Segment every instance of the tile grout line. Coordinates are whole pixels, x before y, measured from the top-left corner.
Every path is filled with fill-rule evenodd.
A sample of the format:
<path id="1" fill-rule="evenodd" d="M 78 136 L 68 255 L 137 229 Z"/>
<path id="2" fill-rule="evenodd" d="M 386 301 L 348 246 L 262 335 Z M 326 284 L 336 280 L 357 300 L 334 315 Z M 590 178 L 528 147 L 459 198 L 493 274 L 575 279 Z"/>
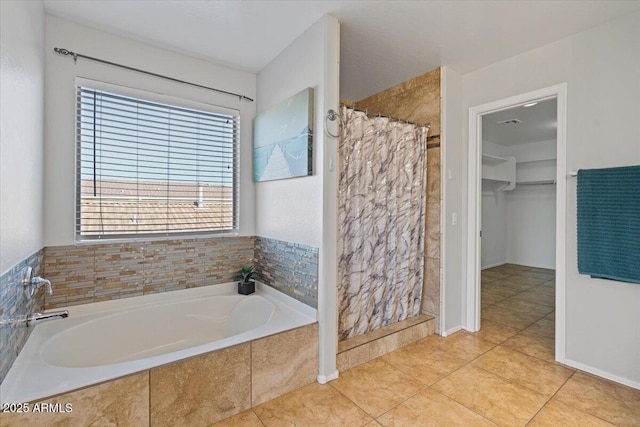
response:
<path id="1" fill-rule="evenodd" d="M 543 359 L 540 357 L 526 353 L 522 350 L 502 345 L 509 340 L 507 340 L 502 343 L 498 345 L 501 346 L 507 349 L 518 352 L 524 355 L 535 358 L 539 360 L 547 363 L 565 368 L 571 370 L 575 372 L 577 368 L 573 368 L 567 365 L 562 364 L 554 360 L 553 362 Z M 510 338 L 512 338 L 518 335 L 520 332 L 519 333 Z M 542 338 L 544 337 L 540 337 L 536 336 L 536 338 Z"/>
<path id="2" fill-rule="evenodd" d="M 447 378 L 456 372 L 470 365 L 474 361 L 486 353 L 492 350 L 500 344 L 495 344 L 494 346 L 467 362 L 463 365 L 448 374 L 437 380 L 428 387 L 433 388 L 434 385 L 438 383 Z M 463 403 L 458 401 L 452 397 L 440 392 L 434 388 L 433 390 L 438 393 L 444 396 L 456 403 L 469 410 L 481 416 L 486 419 L 488 419 L 487 417 L 479 413 L 474 409 L 467 406 Z M 490 422 L 497 423 L 490 419 L 489 418 Z"/>
<path id="3" fill-rule="evenodd" d="M 434 385 L 455 372 L 463 368 L 472 362 L 497 346 L 498 345 L 493 345 L 492 347 L 465 363 L 458 368 L 454 370 L 424 387 L 414 394 L 408 397 L 385 412 L 375 419 L 377 422 L 377 419 L 419 394 L 433 387 Z M 402 369 L 393 365 L 391 362 L 381 361 L 402 372 L 408 375 L 410 375 L 402 370 Z M 450 397 L 443 394 L 434 389 L 432 390 L 441 394 L 451 400 L 459 404 L 468 409 L 470 409 Z M 444 352 L 450 354 L 455 354 L 447 350 L 441 350 Z"/>
<path id="4" fill-rule="evenodd" d="M 420 388 L 417 392 L 411 395 L 397 404 L 393 406 L 393 407 L 377 417 L 370 414 L 359 405 L 335 387 L 329 382 L 328 384 L 335 390 L 351 402 L 374 420 L 385 414 L 390 410 L 394 408 L 409 399 L 415 396 L 424 390 L 430 387 L 430 384 Z M 399 371 L 404 374 L 407 375 L 405 372 L 385 361 L 381 359 L 382 356 L 372 359 L 368 362 L 378 359 L 381 362 L 388 365 L 392 368 Z"/>
<path id="5" fill-rule="evenodd" d="M 492 342 L 488 342 L 493 345 L 493 346 L 480 354 L 454 370 L 440 378 L 439 378 L 431 384 L 420 391 L 421 392 L 431 388 L 436 392 L 441 394 L 451 400 L 457 403 L 467 409 L 477 413 L 474 409 L 467 407 L 467 406 L 451 397 L 444 394 L 433 388 L 434 385 L 455 373 L 456 372 L 471 364 L 474 361 L 486 353 L 492 350 L 499 345 Z M 402 403 L 406 402 L 410 398 L 406 398 Z M 443 350 L 445 353 L 451 353 L 447 350 Z M 488 418 L 479 413 L 484 419 Z M 393 409 L 401 404 L 397 404 Z M 411 398 L 416 395 L 409 397 Z M 388 410 L 385 414 L 389 412 Z M 495 421 L 490 420 L 491 422 Z"/>
<path id="6" fill-rule="evenodd" d="M 567 379 L 545 402 L 527 422 L 526 426 L 527 425 L 538 415 L 543 408 L 547 406 L 547 405 L 560 390 L 560 389 L 564 387 L 569 380 L 575 375 L 575 370 Z"/>
<path id="7" fill-rule="evenodd" d="M 433 387 L 433 385 L 441 381 L 474 362 L 488 352 L 493 350 L 514 336 L 518 334 L 526 329 L 530 326 L 542 319 L 546 317 L 552 313 L 548 313 L 521 329 L 517 328 L 518 332 L 512 336 L 500 341 L 497 343 L 485 339 L 479 338 L 480 340 L 491 344 L 491 347 L 486 350 L 456 369 L 429 385 L 420 389 L 416 393 L 409 396 L 386 411 L 379 416 L 373 418 L 377 421 L 379 418 L 388 413 L 412 398 L 421 393 Z M 494 423 L 494 421 L 481 414 L 452 398 L 439 392 L 438 390 L 432 389 L 436 392 L 444 396 L 454 402 L 488 420 Z M 529 387 L 525 386 L 514 380 L 507 378 L 501 376 L 485 369 L 473 366 L 472 367 L 486 371 L 488 373 L 493 374 L 501 378 L 510 383 L 514 383 L 531 390 Z M 546 405 L 546 404 L 575 373 L 575 370 L 567 379 L 545 403 L 540 409 Z M 522 291 L 510 297 L 504 299 L 505 300 L 521 294 L 528 291 L 533 289 L 541 285 L 542 284 L 532 286 L 531 288 Z M 392 363 L 381 360 L 383 362 L 395 369 L 406 374 L 406 372 L 402 369 L 393 365 Z M 446 350 L 442 350 L 447 353 L 456 354 Z M 361 409 L 356 403 L 352 401 L 355 405 Z M 351 401 L 347 396 L 344 397 Z M 541 304 L 531 303 L 537 305 Z M 536 391 L 536 393 L 543 394 Z M 536 416 L 535 413 L 532 418 Z M 517 276 L 516 274 L 511 276 Z M 382 359 L 379 356 L 378 359 Z M 542 283 L 549 282 L 546 281 Z M 335 389 L 339 392 L 341 391 Z M 519 353 L 526 354 L 521 352 Z"/>
<path id="8" fill-rule="evenodd" d="M 509 383 L 510 384 L 514 384 L 522 387 L 527 389 L 527 390 L 535 392 L 535 393 L 546 397 L 546 396 L 538 391 L 534 390 L 529 387 L 522 384 L 516 381 L 502 376 L 498 374 L 481 367 L 476 366 L 472 366 L 472 368 L 481 370 L 489 374 L 494 375 L 499 378 Z M 470 408 L 463 403 L 458 401 L 451 397 L 445 394 L 446 396 L 460 404 L 466 408 L 476 412 L 473 408 Z M 544 407 L 548 401 L 548 399 L 541 407 L 538 411 Z M 499 425 L 497 421 L 491 421 Z M 574 372 L 567 380 L 573 376 Z M 531 421 L 532 417 L 527 422 Z M 559 388 L 554 394 L 558 392 Z M 553 395 L 548 398 L 551 399 Z M 563 385 L 567 382 L 565 381 Z"/>
<path id="9" fill-rule="evenodd" d="M 488 352 L 493 350 L 509 339 L 509 337 L 489 349 L 468 362 L 464 365 L 441 378 L 434 382 L 430 387 L 450 376 L 456 372 L 470 365 L 475 361 Z M 507 378 L 483 368 L 475 366 L 470 366 L 473 368 L 479 369 L 496 376 L 510 383 L 514 383 L 523 387 L 529 390 L 532 390 L 529 387 L 525 386 L 514 380 Z M 464 407 L 486 418 L 488 417 L 478 413 L 475 409 L 469 407 L 463 403 L 443 393 L 442 394 L 448 398 L 459 404 Z M 575 372 L 572 373 L 563 384 L 563 385 L 573 376 Z M 560 386 L 554 394 L 559 390 L 563 386 Z M 534 390 L 535 392 L 542 395 L 543 394 L 539 392 Z M 497 424 L 497 421 L 489 420 Z M 434 389 L 434 391 L 439 392 L 439 391 Z M 492 341 L 491 344 L 495 344 Z"/>
<path id="10" fill-rule="evenodd" d="M 350 402 L 356 407 L 360 410 L 366 415 L 374 420 L 376 420 L 376 418 L 370 414 L 354 401 L 343 393 L 341 391 L 331 384 L 333 381 L 327 383 L 328 387 L 329 386 L 335 391 Z"/>
<path id="11" fill-rule="evenodd" d="M 492 304 L 487 305 L 485 308 L 487 308 L 492 307 L 509 299 L 512 299 L 522 294 L 530 291 L 542 285 L 543 284 L 538 284 L 540 285 L 535 285 L 530 288 L 517 292 L 517 293 L 503 299 Z M 542 306 L 548 308 L 549 306 L 544 305 L 529 301 L 528 300 L 516 299 L 518 301 L 522 301 L 536 305 Z M 480 287 L 480 292 L 482 292 L 482 284 Z M 481 312 L 483 308 L 481 304 Z M 555 305 L 554 307 L 553 306 L 555 312 Z M 480 297 L 482 298 L 481 294 Z"/>
<path id="12" fill-rule="evenodd" d="M 573 373 L 565 383 L 557 390 L 556 394 L 578 373 L 596 378 L 596 379 L 617 385 L 620 385 L 624 387 L 628 387 L 626 385 L 622 385 L 611 380 L 597 376 L 588 372 L 583 371 L 579 369 L 575 369 Z M 611 421 L 606 419 L 597 414 L 596 414 L 574 407 L 573 409 L 577 410 L 582 413 L 592 416 L 612 425 L 618 425 Z M 566 403 L 560 402 L 566 405 Z"/>
<path id="13" fill-rule="evenodd" d="M 433 391 L 458 404 L 468 410 L 478 415 L 492 423 L 496 424 L 496 425 L 500 426 L 500 424 L 496 421 L 479 412 L 472 408 L 470 408 L 450 397 L 439 391 L 434 389 Z"/>
<path id="14" fill-rule="evenodd" d="M 249 409 L 251 410 L 251 412 L 255 415 L 259 422 L 265 427 L 266 427 L 266 424 L 264 422 L 255 411 L 253 407 Z"/>
<path id="15" fill-rule="evenodd" d="M 545 394 L 539 391 L 534 389 L 530 386 L 523 384 L 519 381 L 504 376 L 498 373 L 494 372 L 482 367 L 477 366 L 473 366 L 473 368 L 480 369 L 486 372 L 496 376 L 510 383 L 513 383 L 541 395 L 546 396 Z M 567 378 L 571 378 L 576 371 L 572 371 L 571 375 Z M 564 385 L 566 381 L 561 384 Z M 558 391 L 556 390 L 554 394 Z M 564 368 L 567 369 L 569 368 Z"/>

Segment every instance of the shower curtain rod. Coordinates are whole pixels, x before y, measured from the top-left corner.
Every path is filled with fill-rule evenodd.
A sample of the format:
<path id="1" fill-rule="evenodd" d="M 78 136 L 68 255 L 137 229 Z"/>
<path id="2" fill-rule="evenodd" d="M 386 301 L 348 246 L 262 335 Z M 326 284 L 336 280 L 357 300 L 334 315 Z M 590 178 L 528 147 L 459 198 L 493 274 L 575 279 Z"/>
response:
<path id="1" fill-rule="evenodd" d="M 75 64 L 78 58 L 82 58 L 109 65 L 114 66 L 133 71 L 172 81 L 197 87 L 217 92 L 219 93 L 238 97 L 240 101 L 245 100 L 252 102 L 255 100 L 243 95 L 194 83 L 167 76 L 136 68 L 112 62 L 81 54 L 62 48 L 55 47 L 54 52 L 64 56 L 72 56 Z"/>
<path id="2" fill-rule="evenodd" d="M 430 128 L 430 123 L 420 124 L 413 122 L 394 117 L 384 114 L 366 109 L 357 108 L 343 104 L 340 104 L 355 111 L 366 113 L 364 114 L 369 115 L 374 115 L 379 117 L 383 117 L 391 120 L 413 125 L 420 127 L 425 127 Z"/>

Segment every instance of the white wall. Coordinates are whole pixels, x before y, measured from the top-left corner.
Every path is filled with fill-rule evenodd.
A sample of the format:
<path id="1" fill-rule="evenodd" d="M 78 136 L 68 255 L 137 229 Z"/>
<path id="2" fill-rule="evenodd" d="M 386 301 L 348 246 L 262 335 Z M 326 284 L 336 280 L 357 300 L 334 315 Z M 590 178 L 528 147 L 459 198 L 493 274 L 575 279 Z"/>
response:
<path id="1" fill-rule="evenodd" d="M 4 2 L 0 3 L 1 30 L 0 65 L 0 219 L 0 274 L 15 264 L 43 247 L 43 134 L 44 78 L 44 10 L 41 2 Z"/>
<path id="2" fill-rule="evenodd" d="M 506 261 L 510 263 L 542 268 L 555 269 L 556 190 L 554 185 L 547 185 L 522 186 L 516 185 L 515 189 L 505 193 L 506 205 Z M 517 181 L 556 180 L 556 161 L 546 161 L 521 163 L 525 161 L 556 158 L 557 144 L 555 140 L 549 140 L 505 147 L 507 155 L 515 157 L 517 162 Z"/>
<path id="3" fill-rule="evenodd" d="M 441 252 L 441 334 L 446 335 L 462 328 L 463 322 L 463 298 L 467 298 L 463 291 L 463 286 L 466 270 L 461 268 L 461 264 L 466 255 L 466 243 L 463 239 L 466 229 L 462 195 L 464 191 L 466 166 L 462 165 L 464 145 L 462 137 L 462 122 L 465 116 L 462 107 L 462 75 L 447 67 L 441 67 L 441 131 L 442 169 L 442 186 L 443 202 L 441 224 L 443 234 Z M 457 223 L 453 224 L 452 217 L 457 216 Z"/>
<path id="4" fill-rule="evenodd" d="M 457 124 L 463 128 L 463 142 L 460 155 L 445 165 L 466 180 L 468 108 L 567 81 L 568 89 L 567 170 L 640 164 L 640 134 L 638 127 L 640 108 L 640 13 L 636 13 L 473 72 L 463 75 L 463 119 Z M 634 386 L 640 387 L 640 312 L 640 285 L 594 279 L 577 274 L 576 257 L 576 178 L 567 178 L 567 198 L 564 207 L 567 219 L 566 240 L 566 362 L 573 365 Z M 466 189 L 458 194 L 446 194 L 445 207 L 462 203 L 466 218 Z M 460 251 L 455 259 L 449 259 L 446 268 L 466 270 L 466 253 Z M 447 282 L 447 286 L 461 286 L 464 294 L 466 283 Z"/>
<path id="5" fill-rule="evenodd" d="M 481 265 L 483 269 L 506 263 L 553 269 L 555 268 L 555 234 L 556 194 L 554 185 L 524 186 L 517 185 L 513 191 L 482 191 L 482 216 Z M 517 181 L 552 180 L 556 178 L 554 161 L 519 163 L 525 161 L 556 158 L 556 141 L 552 140 L 507 146 L 499 145 L 485 140 L 482 144 L 483 153 L 499 156 L 511 156 L 517 159 Z"/>
<path id="6" fill-rule="evenodd" d="M 314 88 L 313 159 L 313 175 L 305 177 L 256 183 L 256 233 L 260 236 L 320 247 L 322 236 L 322 202 L 323 172 L 322 167 L 324 135 L 322 130 L 324 101 L 323 96 L 324 62 L 324 26 L 319 22 L 311 27 L 293 42 L 262 70 L 258 73 L 257 114 L 308 87 Z"/>
<path id="7" fill-rule="evenodd" d="M 239 100 L 238 98 L 86 60 L 79 59 L 76 65 L 70 57 L 63 57 L 53 52 L 54 47 L 64 48 L 83 54 L 166 75 L 191 82 L 242 94 L 255 99 L 256 75 L 228 68 L 171 51 L 151 46 L 86 27 L 56 17 L 46 16 L 46 41 L 45 166 L 45 246 L 69 245 L 74 243 L 75 105 L 74 81 L 77 76 L 240 110 L 241 117 L 240 144 L 240 235 L 255 235 L 254 185 L 252 179 L 252 122 L 255 115 L 255 103 Z"/>
<path id="8" fill-rule="evenodd" d="M 545 159 L 555 159 L 557 152 L 557 143 L 555 139 L 551 140 L 546 140 L 504 147 L 506 155 L 515 157 L 518 162 Z"/>
<path id="9" fill-rule="evenodd" d="M 331 16 L 324 16 L 295 40 L 262 70 L 258 73 L 258 114 L 307 87 L 314 88 L 313 176 L 256 183 L 256 235 L 313 246 L 320 248 L 318 293 L 319 347 L 319 381 L 323 382 L 337 376 L 336 363 L 337 336 L 336 325 L 336 247 L 337 215 L 336 202 L 337 196 L 336 175 L 337 141 L 325 135 L 323 131 L 324 117 L 328 109 L 338 109 L 339 79 L 339 22 Z"/>
<path id="10" fill-rule="evenodd" d="M 501 191 L 483 191 L 482 196 L 481 228 L 482 232 L 481 245 L 481 268 L 487 268 L 506 263 L 507 257 L 507 230 L 506 226 L 507 222 L 507 212 L 505 192 Z M 482 153 L 500 157 L 511 154 L 505 154 L 507 147 L 482 139 Z"/>
<path id="11" fill-rule="evenodd" d="M 513 155 L 511 154 L 505 154 L 507 147 L 489 141 L 483 139 L 482 144 L 482 153 L 491 155 L 501 157 L 508 155 Z"/>
<path id="12" fill-rule="evenodd" d="M 505 231 L 506 242 L 506 261 L 510 263 L 534 267 L 551 269 L 555 269 L 556 197 L 555 185 L 518 186 L 506 194 L 506 222 L 503 226 Z M 483 251 L 484 249 L 484 230 L 483 232 Z"/>
<path id="13" fill-rule="evenodd" d="M 482 198 L 482 214 L 481 262 L 481 268 L 488 268 L 503 264 L 507 261 L 507 209 L 506 192 L 502 191 L 483 191 Z"/>

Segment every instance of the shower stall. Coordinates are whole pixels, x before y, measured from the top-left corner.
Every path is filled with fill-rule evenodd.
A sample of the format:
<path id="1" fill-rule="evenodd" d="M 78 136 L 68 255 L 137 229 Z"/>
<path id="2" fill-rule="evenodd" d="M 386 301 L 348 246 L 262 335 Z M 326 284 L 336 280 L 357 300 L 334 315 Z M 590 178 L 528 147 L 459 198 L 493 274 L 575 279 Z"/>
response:
<path id="1" fill-rule="evenodd" d="M 339 116 L 341 133 L 339 147 L 338 208 L 338 333 L 340 340 L 348 339 L 420 314 L 425 262 L 425 234 L 427 151 L 426 146 L 428 127 L 405 122 L 380 115 L 371 117 L 372 113 L 342 106 Z"/>

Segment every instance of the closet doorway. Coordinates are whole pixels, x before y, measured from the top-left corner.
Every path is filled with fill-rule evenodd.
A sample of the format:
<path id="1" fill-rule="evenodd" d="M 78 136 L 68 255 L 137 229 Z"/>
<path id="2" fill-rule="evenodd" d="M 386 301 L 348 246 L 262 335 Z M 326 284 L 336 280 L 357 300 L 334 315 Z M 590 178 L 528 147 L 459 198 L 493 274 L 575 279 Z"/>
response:
<path id="1" fill-rule="evenodd" d="M 565 138 L 565 85 L 554 87 L 510 98 L 470 109 L 469 167 L 469 264 L 467 298 L 467 330 L 479 331 L 484 321 L 489 328 L 500 328 L 513 332 L 512 346 L 538 347 L 541 358 L 563 361 L 564 357 L 564 272 Z"/>
<path id="2" fill-rule="evenodd" d="M 510 332 L 519 331 L 516 339 L 504 345 L 527 345 L 530 349 L 535 345 L 538 356 L 553 360 L 555 343 L 555 275 L 556 153 L 557 102 L 556 97 L 515 107 L 482 116 L 481 248 L 481 281 L 480 285 L 481 321 Z"/>

